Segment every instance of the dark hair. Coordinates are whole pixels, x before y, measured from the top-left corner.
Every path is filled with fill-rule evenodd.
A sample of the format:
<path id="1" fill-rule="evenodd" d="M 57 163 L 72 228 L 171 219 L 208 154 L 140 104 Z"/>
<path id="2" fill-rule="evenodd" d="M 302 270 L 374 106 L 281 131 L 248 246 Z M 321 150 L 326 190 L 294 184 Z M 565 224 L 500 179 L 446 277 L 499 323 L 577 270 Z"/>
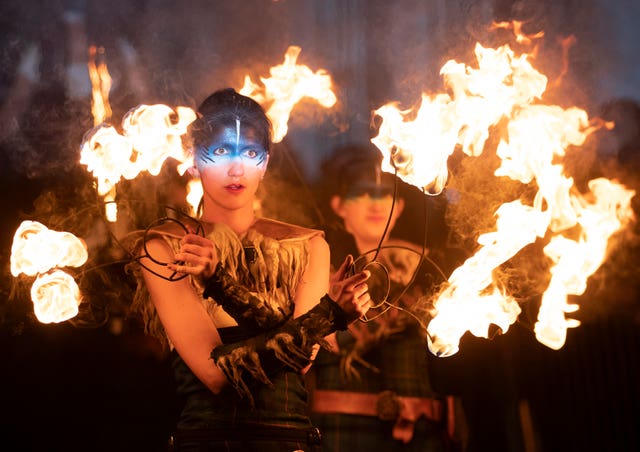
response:
<path id="1" fill-rule="evenodd" d="M 323 168 L 325 179 L 331 195 L 336 194 L 344 197 L 350 190 L 353 186 L 369 181 L 373 182 L 377 180 L 379 184 L 389 187 L 393 187 L 395 179 L 393 174 L 380 171 L 382 159 L 382 154 L 375 148 L 370 145 L 349 145 L 336 148 L 329 159 L 324 163 Z"/>
<path id="2" fill-rule="evenodd" d="M 236 121 L 240 121 L 243 125 L 254 132 L 266 151 L 270 153 L 272 141 L 272 125 L 263 108 L 255 101 L 249 97 L 239 94 L 232 88 L 226 88 L 215 92 L 205 99 L 198 108 L 198 118 L 190 125 L 189 132 L 192 148 L 194 152 L 209 146 L 211 140 L 221 128 L 236 127 Z"/>

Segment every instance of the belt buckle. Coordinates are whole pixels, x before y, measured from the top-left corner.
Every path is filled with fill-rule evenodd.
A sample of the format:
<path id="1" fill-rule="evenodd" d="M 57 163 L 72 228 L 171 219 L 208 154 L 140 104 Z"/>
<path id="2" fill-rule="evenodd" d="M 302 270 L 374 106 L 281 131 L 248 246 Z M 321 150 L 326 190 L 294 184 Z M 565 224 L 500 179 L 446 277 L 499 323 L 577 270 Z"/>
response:
<path id="1" fill-rule="evenodd" d="M 383 421 L 391 421 L 397 419 L 400 413 L 401 402 L 396 393 L 390 390 L 379 392 L 376 404 L 376 412 L 379 419 Z"/>

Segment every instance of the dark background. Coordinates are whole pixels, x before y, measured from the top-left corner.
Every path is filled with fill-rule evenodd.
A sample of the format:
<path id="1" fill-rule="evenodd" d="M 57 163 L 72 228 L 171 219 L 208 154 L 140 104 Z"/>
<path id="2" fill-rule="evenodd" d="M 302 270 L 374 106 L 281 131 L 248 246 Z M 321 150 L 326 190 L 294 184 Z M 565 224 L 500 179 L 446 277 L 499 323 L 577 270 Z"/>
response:
<path id="1" fill-rule="evenodd" d="M 545 93 L 546 102 L 583 108 L 592 116 L 616 119 L 616 130 L 595 134 L 585 145 L 584 156 L 573 161 L 577 184 L 594 174 L 616 177 L 637 190 L 635 161 L 640 141 L 640 60 L 638 28 L 640 8 L 634 0 L 496 1 L 341 0 L 297 1 L 67 1 L 40 2 L 7 0 L 0 4 L 0 94 L 4 130 L 13 120 L 18 126 L 0 140 L 0 189 L 2 193 L 0 343 L 4 363 L 0 378 L 0 428 L 2 440 L 20 445 L 10 450 L 162 450 L 173 424 L 178 401 L 174 399 L 168 354 L 142 333 L 139 320 L 126 315 L 132 285 L 118 262 L 127 256 L 101 252 L 91 264 L 108 264 L 84 278 L 89 298 L 103 315 L 96 319 L 100 326 L 82 326 L 77 322 L 43 325 L 34 317 L 28 291 L 30 281 L 18 280 L 9 274 L 9 256 L 14 231 L 23 219 L 34 219 L 78 233 L 95 250 L 103 250 L 108 232 L 80 207 L 96 205 L 91 178 L 77 162 L 82 135 L 93 126 L 88 97 L 72 96 L 63 78 L 78 38 L 63 24 L 64 11 L 74 10 L 84 14 L 86 44 L 102 45 L 114 85 L 110 95 L 115 123 L 135 105 L 159 103 L 194 107 L 212 91 L 225 86 L 241 88 L 244 75 L 268 77 L 268 67 L 281 63 L 289 44 L 303 48 L 298 61 L 314 70 L 324 68 L 333 78 L 338 104 L 328 111 L 304 102 L 293 111 L 286 139 L 278 145 L 266 208 L 282 219 L 314 227 L 321 220 L 308 195 L 321 181 L 320 166 L 334 148 L 350 143 L 365 144 L 376 133 L 371 111 L 392 100 L 409 109 L 424 92 L 441 92 L 440 67 L 450 58 L 473 65 L 473 45 L 498 46 L 513 38 L 487 30 L 492 21 L 523 19 L 527 33 L 544 31 L 534 65 L 552 80 L 563 79 Z M 633 228 L 623 234 L 608 261 L 590 280 L 588 291 L 578 298 L 580 327 L 569 330 L 565 346 L 555 352 L 534 340 L 535 302 L 525 306 L 520 320 L 505 333 L 488 339 L 464 335 L 459 353 L 434 364 L 435 377 L 446 391 L 462 396 L 473 437 L 468 450 L 554 451 L 559 450 L 637 450 L 639 446 L 639 334 L 637 236 Z M 423 195 L 404 185 L 410 204 L 396 231 L 419 244 L 424 234 Z M 32 43 L 41 51 L 36 74 L 21 103 L 15 100 L 21 58 Z M 152 203 L 167 201 L 167 181 L 142 177 L 131 185 Z M 428 223 L 430 244 L 445 240 L 449 234 L 435 200 Z M 564 75 L 560 39 L 575 35 Z M 127 60 L 123 39 L 134 49 L 134 61 Z"/>

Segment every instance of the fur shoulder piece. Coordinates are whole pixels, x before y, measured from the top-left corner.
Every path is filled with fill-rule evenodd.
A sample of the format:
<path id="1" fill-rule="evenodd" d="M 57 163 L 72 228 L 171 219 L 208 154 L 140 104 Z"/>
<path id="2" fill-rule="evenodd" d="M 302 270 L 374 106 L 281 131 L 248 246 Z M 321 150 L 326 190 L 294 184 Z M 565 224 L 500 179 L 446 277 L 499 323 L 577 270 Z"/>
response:
<path id="1" fill-rule="evenodd" d="M 265 236 L 281 241 L 289 239 L 293 239 L 297 240 L 302 239 L 308 239 L 319 235 L 324 237 L 324 232 L 320 230 L 308 228 L 267 218 L 259 218 L 252 228 L 259 232 Z"/>

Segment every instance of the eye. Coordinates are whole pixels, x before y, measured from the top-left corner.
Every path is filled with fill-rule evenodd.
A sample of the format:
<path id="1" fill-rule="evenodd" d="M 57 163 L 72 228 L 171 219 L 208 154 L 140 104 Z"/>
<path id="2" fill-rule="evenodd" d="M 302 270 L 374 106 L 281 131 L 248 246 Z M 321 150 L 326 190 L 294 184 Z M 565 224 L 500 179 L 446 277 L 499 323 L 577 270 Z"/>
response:
<path id="1" fill-rule="evenodd" d="M 217 147 L 219 148 L 215 148 L 212 152 L 213 155 L 221 156 L 227 154 L 227 150 L 223 147 Z"/>
<path id="2" fill-rule="evenodd" d="M 255 159 L 261 157 L 264 153 L 264 152 L 259 150 L 253 149 L 249 149 L 244 152 L 245 156 L 251 159 Z"/>

